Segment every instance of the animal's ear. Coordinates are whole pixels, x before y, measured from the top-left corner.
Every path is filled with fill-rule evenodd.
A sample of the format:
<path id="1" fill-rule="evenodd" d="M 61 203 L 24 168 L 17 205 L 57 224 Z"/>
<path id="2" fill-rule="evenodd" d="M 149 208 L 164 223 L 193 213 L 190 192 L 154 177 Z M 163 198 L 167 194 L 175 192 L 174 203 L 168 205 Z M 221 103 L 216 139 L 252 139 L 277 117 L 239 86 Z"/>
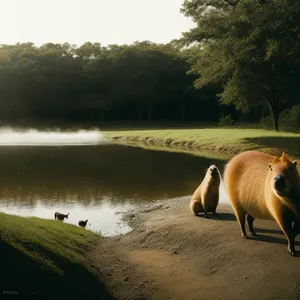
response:
<path id="1" fill-rule="evenodd" d="M 292 162 L 295 167 L 297 166 L 297 161 L 295 160 L 293 161 Z"/>
<path id="2" fill-rule="evenodd" d="M 268 166 L 271 171 L 272 171 L 272 164 L 270 163 L 269 162 Z"/>
<path id="3" fill-rule="evenodd" d="M 286 152 L 283 152 L 280 158 L 281 161 L 288 161 L 289 160 L 288 156 L 284 153 Z"/>

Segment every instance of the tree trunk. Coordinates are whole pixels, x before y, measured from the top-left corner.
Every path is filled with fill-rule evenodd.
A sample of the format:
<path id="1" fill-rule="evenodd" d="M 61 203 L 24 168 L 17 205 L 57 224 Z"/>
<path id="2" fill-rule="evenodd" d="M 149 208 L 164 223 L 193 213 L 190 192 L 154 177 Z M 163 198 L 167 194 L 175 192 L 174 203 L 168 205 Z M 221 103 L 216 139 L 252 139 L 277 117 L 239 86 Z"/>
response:
<path id="1" fill-rule="evenodd" d="M 273 126 L 273 130 L 278 131 L 279 131 L 279 110 L 277 102 L 273 101 L 271 101 L 267 100 L 267 104 L 272 118 Z"/>
<path id="2" fill-rule="evenodd" d="M 279 113 L 275 112 L 274 111 L 272 116 L 273 120 L 273 128 L 275 131 L 279 131 Z"/>

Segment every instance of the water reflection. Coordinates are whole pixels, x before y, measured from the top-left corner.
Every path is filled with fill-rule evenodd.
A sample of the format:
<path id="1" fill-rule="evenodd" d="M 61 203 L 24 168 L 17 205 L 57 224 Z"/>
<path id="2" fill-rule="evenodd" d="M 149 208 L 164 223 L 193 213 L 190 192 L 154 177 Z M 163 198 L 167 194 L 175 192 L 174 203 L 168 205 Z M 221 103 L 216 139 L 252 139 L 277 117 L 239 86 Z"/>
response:
<path id="1" fill-rule="evenodd" d="M 76 201 L 48 203 L 49 201 L 38 200 L 30 202 L 24 201 L 17 202 L 11 201 L 0 201 L 0 210 L 5 213 L 28 217 L 34 216 L 49 219 L 54 219 L 54 212 L 57 210 L 66 213 L 70 212 L 69 218 L 64 220 L 64 222 L 75 225 L 77 225 L 79 220 L 84 220 L 88 219 L 88 223 L 85 229 L 88 229 L 98 233 L 104 236 L 113 236 L 126 233 L 131 230 L 130 226 L 120 218 L 120 214 L 116 214 L 116 209 L 120 212 L 125 212 L 133 208 L 134 206 L 126 203 L 116 206 L 112 204 L 111 199 L 106 199 L 101 202 L 94 201 L 87 205 Z"/>
<path id="2" fill-rule="evenodd" d="M 128 210 L 140 205 L 162 199 L 179 197 L 191 194 L 202 180 L 206 168 L 212 163 L 216 163 L 222 172 L 224 161 L 181 154 L 153 151 L 137 148 L 104 144 L 103 145 L 77 146 L 60 146 L 54 147 L 42 146 L 38 147 L 32 146 L 0 146 L 0 211 L 26 216 L 35 216 L 53 219 L 55 211 L 66 213 L 71 212 L 68 222 L 77 225 L 79 220 L 88 219 L 91 224 L 86 227 L 104 235 L 112 235 L 126 232 L 131 229 L 120 220 L 120 216 L 116 212 Z M 221 188 L 221 201 L 225 201 L 224 192 Z"/>

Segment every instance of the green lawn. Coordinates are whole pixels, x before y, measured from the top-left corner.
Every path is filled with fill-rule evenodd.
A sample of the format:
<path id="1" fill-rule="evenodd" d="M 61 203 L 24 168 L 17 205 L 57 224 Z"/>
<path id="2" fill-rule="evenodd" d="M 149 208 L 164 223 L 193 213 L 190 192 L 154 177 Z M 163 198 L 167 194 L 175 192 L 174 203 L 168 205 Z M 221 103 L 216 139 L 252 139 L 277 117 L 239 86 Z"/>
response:
<path id="1" fill-rule="evenodd" d="M 92 297 L 96 293 L 100 298 L 101 292 L 105 297 L 102 299 L 111 299 L 105 289 L 103 284 L 96 279 L 94 271 L 89 265 L 88 256 L 89 251 L 92 251 L 100 237 L 96 234 L 90 231 L 68 224 L 55 220 L 47 220 L 36 218 L 26 218 L 0 213 L 0 261 L 1 265 L 0 280 L 0 288 L 6 288 L 15 289 L 27 293 L 36 292 L 44 297 L 49 294 L 56 297 L 66 295 L 71 296 L 88 295 Z"/>
<path id="2" fill-rule="evenodd" d="M 283 150 L 294 156 L 300 156 L 300 134 L 289 133 L 285 132 L 277 132 L 258 129 L 238 129 L 205 128 L 201 129 L 195 129 L 145 130 L 131 130 L 109 131 L 102 131 L 107 139 L 120 142 L 130 141 L 136 143 L 146 144 L 156 146 L 162 146 L 189 147 L 203 151 L 208 150 L 225 153 L 232 154 L 247 150 L 259 150 L 271 153 L 277 153 Z"/>

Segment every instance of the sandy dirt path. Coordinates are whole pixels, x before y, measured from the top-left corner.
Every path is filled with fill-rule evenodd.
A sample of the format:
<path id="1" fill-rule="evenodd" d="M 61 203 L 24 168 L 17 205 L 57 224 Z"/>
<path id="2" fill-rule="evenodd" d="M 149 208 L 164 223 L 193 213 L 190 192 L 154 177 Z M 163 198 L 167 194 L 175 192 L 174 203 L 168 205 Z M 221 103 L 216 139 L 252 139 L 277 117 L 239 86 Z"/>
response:
<path id="1" fill-rule="evenodd" d="M 142 210 L 138 212 L 134 212 L 127 216 L 134 230 L 130 233 L 122 237 L 101 239 L 95 251 L 91 254 L 91 258 L 102 280 L 106 282 L 109 289 L 114 292 L 118 299 L 134 300 L 157 299 L 161 300 L 172 299 L 176 300 L 225 299 L 300 299 L 300 240 L 298 234 L 296 248 L 298 257 L 290 257 L 287 253 L 287 244 L 284 236 L 275 222 L 271 221 L 255 220 L 254 225 L 259 236 L 251 237 L 247 240 L 241 238 L 239 227 L 230 206 L 220 205 L 218 211 L 218 217 L 211 218 L 196 217 L 192 215 L 189 209 L 189 197 L 178 199 L 170 200 L 154 209 Z"/>

